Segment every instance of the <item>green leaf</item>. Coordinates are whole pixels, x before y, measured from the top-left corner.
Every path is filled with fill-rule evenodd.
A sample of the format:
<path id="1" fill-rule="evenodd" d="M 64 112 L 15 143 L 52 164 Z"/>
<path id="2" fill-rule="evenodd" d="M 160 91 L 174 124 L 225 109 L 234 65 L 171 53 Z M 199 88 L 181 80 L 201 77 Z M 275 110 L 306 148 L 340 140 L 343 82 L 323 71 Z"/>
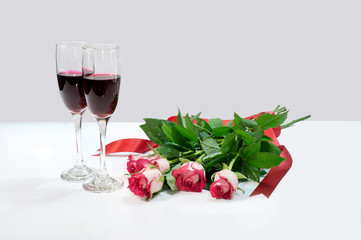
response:
<path id="1" fill-rule="evenodd" d="M 246 126 L 242 118 L 236 113 L 234 113 L 234 118 L 233 123 L 234 121 L 234 126 L 238 126 L 239 127 L 243 130 L 247 129 L 246 128 Z"/>
<path id="2" fill-rule="evenodd" d="M 235 139 L 235 143 L 234 143 L 232 148 L 231 148 L 230 152 L 237 153 L 238 153 L 241 147 L 245 147 L 241 145 L 245 145 L 246 144 L 242 142 L 244 142 L 240 136 L 238 135 L 236 135 Z"/>
<path id="3" fill-rule="evenodd" d="M 272 141 L 274 140 L 270 137 L 265 135 L 263 135 L 260 140 L 261 141 Z"/>
<path id="4" fill-rule="evenodd" d="M 146 124 L 142 124 L 144 125 L 140 125 L 140 126 L 143 131 L 148 137 L 151 141 L 159 145 L 163 143 L 164 142 L 154 136 L 153 135 L 149 129 L 148 125 Z"/>
<path id="5" fill-rule="evenodd" d="M 218 163 L 224 160 L 224 156 L 222 154 L 217 157 L 213 157 L 210 162 L 207 163 L 204 167 L 207 173 L 207 169 L 212 168 L 210 167 L 218 166 Z M 206 158 L 205 156 L 204 160 Z"/>
<path id="6" fill-rule="evenodd" d="M 196 133 L 194 124 L 193 123 L 193 122 L 188 115 L 188 113 L 185 117 L 186 128 L 191 131 L 195 134 Z"/>
<path id="7" fill-rule="evenodd" d="M 193 145 L 189 144 L 186 140 L 184 136 L 177 130 L 176 126 L 178 126 L 175 123 L 167 121 L 164 121 L 162 127 L 162 129 L 165 135 L 173 142 L 177 144 L 186 149 L 193 148 Z"/>
<path id="8" fill-rule="evenodd" d="M 245 124 L 247 128 L 254 129 L 258 127 L 258 124 L 255 120 L 243 119 L 244 123 Z"/>
<path id="9" fill-rule="evenodd" d="M 273 153 L 265 152 L 261 152 L 257 154 L 256 159 L 249 161 L 248 162 L 254 166 L 260 168 L 270 168 L 278 166 L 285 158 L 283 158 Z"/>
<path id="10" fill-rule="evenodd" d="M 214 152 L 208 155 L 203 158 L 203 161 L 206 162 L 210 160 L 218 157 L 222 155 L 222 152 L 218 151 L 217 151 L 215 152 Z"/>
<path id="11" fill-rule="evenodd" d="M 200 118 L 196 118 L 197 125 L 201 128 L 203 128 L 208 131 L 211 132 L 212 130 L 211 126 L 205 121 L 204 120 Z M 199 129 L 200 128 L 196 129 L 199 130 Z"/>
<path id="12" fill-rule="evenodd" d="M 219 163 L 217 163 L 213 165 L 213 169 L 214 168 L 218 171 L 223 169 L 223 165 Z"/>
<path id="13" fill-rule="evenodd" d="M 254 138 L 254 142 L 259 142 L 262 137 L 264 136 L 264 132 L 261 128 L 257 128 L 254 132 L 251 132 L 251 133 Z"/>
<path id="14" fill-rule="evenodd" d="M 246 144 L 247 145 L 249 145 L 253 143 L 255 139 L 248 133 L 246 131 L 239 129 L 235 129 L 234 132 L 242 138 Z"/>
<path id="15" fill-rule="evenodd" d="M 207 138 L 211 138 L 210 134 L 209 134 L 206 132 L 200 132 L 199 136 L 202 141 L 206 139 Z"/>
<path id="16" fill-rule="evenodd" d="M 175 140 L 172 132 L 173 130 L 172 126 L 166 122 L 163 122 L 162 129 L 165 135 L 174 142 L 176 142 L 176 140 Z"/>
<path id="17" fill-rule="evenodd" d="M 214 128 L 212 132 L 213 135 L 217 137 L 222 137 L 226 135 L 230 132 L 232 128 L 227 126 L 221 126 L 223 127 Z"/>
<path id="18" fill-rule="evenodd" d="M 250 179 L 257 182 L 260 182 L 260 174 L 258 168 L 255 167 L 248 163 L 248 161 L 243 161 L 242 166 L 242 168 L 241 168 L 244 175 Z"/>
<path id="19" fill-rule="evenodd" d="M 218 128 L 223 126 L 223 121 L 219 118 L 212 118 L 214 119 L 210 119 L 209 118 L 208 123 L 212 129 Z"/>
<path id="20" fill-rule="evenodd" d="M 170 172 L 165 175 L 167 182 L 168 185 L 172 191 L 177 191 L 178 189 L 176 183 L 176 179 L 173 177 L 172 172 L 174 170 L 180 167 L 182 165 L 178 164 L 176 165 L 172 168 Z"/>
<path id="21" fill-rule="evenodd" d="M 267 174 L 268 173 L 264 170 L 259 170 L 260 176 L 263 176 Z"/>
<path id="22" fill-rule="evenodd" d="M 182 126 L 178 125 L 175 125 L 176 129 L 185 137 L 192 141 L 192 142 L 199 143 L 197 134 L 187 129 Z"/>
<path id="23" fill-rule="evenodd" d="M 242 156 L 247 159 L 254 159 L 256 156 L 261 150 L 261 144 L 259 143 L 254 143 L 244 148 L 242 152 Z"/>
<path id="24" fill-rule="evenodd" d="M 162 146 L 166 146 L 172 148 L 181 152 L 188 151 L 189 149 L 178 144 L 173 142 L 166 142 L 162 144 Z"/>
<path id="25" fill-rule="evenodd" d="M 200 117 L 201 113 L 200 111 L 198 114 L 192 116 L 191 119 L 192 121 L 195 120 Z"/>
<path id="26" fill-rule="evenodd" d="M 145 118 L 144 121 L 145 121 L 148 128 L 148 129 L 153 136 L 154 138 L 158 139 L 161 143 L 164 142 L 169 142 L 171 141 L 165 134 L 162 129 L 162 127 L 164 120 L 148 118 Z"/>
<path id="27" fill-rule="evenodd" d="M 164 145 L 161 145 L 156 148 L 156 149 L 159 154 L 163 156 L 169 160 L 176 158 L 179 158 L 181 153 L 177 150 L 172 147 Z"/>
<path id="28" fill-rule="evenodd" d="M 277 155 L 280 155 L 281 154 L 281 150 L 274 144 L 270 142 L 266 141 L 268 142 L 261 142 L 261 152 L 269 152 L 273 153 Z"/>
<path id="29" fill-rule="evenodd" d="M 242 174 L 238 172 L 234 172 L 238 179 L 247 179 L 247 177 Z"/>
<path id="30" fill-rule="evenodd" d="M 177 123 L 179 125 L 183 127 L 185 127 L 185 121 L 182 114 L 181 113 L 180 109 L 178 108 Z"/>
<path id="31" fill-rule="evenodd" d="M 206 138 L 200 143 L 203 149 L 207 154 L 208 155 L 213 154 L 211 153 L 217 152 L 221 149 L 220 148 L 216 140 L 210 137 L 209 137 L 207 138 Z"/>
<path id="32" fill-rule="evenodd" d="M 229 127 L 233 127 L 233 120 L 232 120 L 228 122 L 225 126 Z"/>
<path id="33" fill-rule="evenodd" d="M 275 115 L 267 113 L 265 113 L 261 115 L 257 118 L 257 122 L 260 127 L 264 130 L 271 128 L 275 128 L 281 125 L 287 119 L 288 111 L 283 113 Z"/>
<path id="34" fill-rule="evenodd" d="M 236 136 L 238 136 L 234 133 L 229 133 L 224 139 L 224 141 L 221 147 L 220 151 L 223 153 L 228 153 L 232 148 L 235 143 L 236 139 Z"/>

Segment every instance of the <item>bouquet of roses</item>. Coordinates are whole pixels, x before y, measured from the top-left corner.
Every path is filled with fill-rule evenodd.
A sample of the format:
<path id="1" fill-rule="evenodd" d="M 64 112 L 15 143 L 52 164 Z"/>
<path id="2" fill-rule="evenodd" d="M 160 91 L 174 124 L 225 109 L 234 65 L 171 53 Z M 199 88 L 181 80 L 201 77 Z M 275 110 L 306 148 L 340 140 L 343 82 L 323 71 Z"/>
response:
<path id="1" fill-rule="evenodd" d="M 158 145 L 157 149 L 152 148 L 153 154 L 135 157 L 130 154 L 127 164 L 127 169 L 130 175 L 128 188 L 135 194 L 146 199 L 151 199 L 162 191 L 168 188 L 174 191 L 183 191 L 200 192 L 204 189 L 209 190 L 213 198 L 231 199 L 233 194 L 238 189 L 243 190 L 238 187 L 239 181 L 246 181 L 251 180 L 260 182 L 260 178 L 266 174 L 265 170 L 279 165 L 285 159 L 280 156 L 281 150 L 273 143 L 273 139 L 264 134 L 266 130 L 272 128 L 279 131 L 281 127 L 285 128 L 299 121 L 306 120 L 308 116 L 296 120 L 286 125 L 282 125 L 287 118 L 288 110 L 278 106 L 273 112 L 263 113 L 247 119 L 241 117 L 235 112 L 233 120 L 226 122 L 218 118 L 206 120 L 200 118 L 200 113 L 193 116 L 183 116 L 179 110 L 176 122 L 158 119 L 145 118 L 145 123 L 141 127 L 151 141 Z"/>

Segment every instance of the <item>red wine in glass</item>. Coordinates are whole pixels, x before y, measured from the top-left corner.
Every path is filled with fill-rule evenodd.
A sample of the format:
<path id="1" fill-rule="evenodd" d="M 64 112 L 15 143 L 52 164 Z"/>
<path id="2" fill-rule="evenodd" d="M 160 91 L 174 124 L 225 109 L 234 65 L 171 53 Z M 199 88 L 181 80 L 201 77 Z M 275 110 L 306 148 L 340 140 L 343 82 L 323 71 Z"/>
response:
<path id="1" fill-rule="evenodd" d="M 60 90 L 60 94 L 64 103 L 69 110 L 74 113 L 81 113 L 86 109 L 87 105 L 86 100 L 84 94 L 83 85 L 83 81 L 82 72 L 74 71 L 65 71 L 57 74 L 59 90 Z"/>
<path id="2" fill-rule="evenodd" d="M 106 118 L 113 114 L 116 108 L 118 100 L 120 84 L 121 80 L 120 75 L 112 74 L 92 74 L 84 77 L 83 81 L 84 91 L 87 98 L 88 106 L 93 115 L 100 118 Z"/>
<path id="3" fill-rule="evenodd" d="M 83 46 L 87 44 L 83 42 L 64 42 L 56 44 L 56 73 L 61 97 L 65 105 L 72 115 L 74 119 L 76 138 L 76 156 L 75 163 L 73 167 L 62 172 L 61 177 L 63 180 L 71 182 L 82 182 L 93 177 L 96 173 L 85 165 L 82 152 L 82 142 L 81 133 L 82 117 L 87 107 L 86 99 L 84 93 L 83 87 L 82 66 L 82 60 Z"/>
<path id="4" fill-rule="evenodd" d="M 99 169 L 95 177 L 87 181 L 83 184 L 83 188 L 88 191 L 100 193 L 118 191 L 123 185 L 123 180 L 109 176 L 106 166 L 106 132 L 108 121 L 115 110 L 118 102 L 120 84 L 121 80 L 120 73 L 120 49 L 118 45 L 112 44 L 90 44 L 83 47 L 83 63 L 82 67 L 83 71 L 83 84 L 85 96 L 90 111 L 95 117 L 98 124 L 100 136 L 100 160 Z"/>

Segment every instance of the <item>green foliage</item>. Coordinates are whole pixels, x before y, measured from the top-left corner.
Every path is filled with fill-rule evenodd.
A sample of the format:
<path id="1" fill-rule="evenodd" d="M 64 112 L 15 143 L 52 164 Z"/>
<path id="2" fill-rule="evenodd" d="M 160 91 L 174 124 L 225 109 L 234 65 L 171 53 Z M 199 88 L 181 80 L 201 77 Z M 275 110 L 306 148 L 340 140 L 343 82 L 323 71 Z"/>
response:
<path id="1" fill-rule="evenodd" d="M 210 178 L 214 173 L 226 166 L 236 173 L 237 177 L 242 181 L 246 179 L 260 182 L 260 177 L 267 173 L 262 169 L 268 169 L 279 165 L 285 159 L 279 156 L 281 151 L 277 146 L 272 143 L 273 139 L 268 136 L 264 135 L 265 131 L 270 128 L 276 128 L 285 122 L 288 112 L 286 108 L 276 107 L 275 114 L 265 113 L 259 115 L 257 119 L 244 119 L 234 112 L 234 118 L 224 126 L 222 120 L 218 118 L 209 119 L 208 122 L 200 118 L 200 113 L 194 116 L 185 115 L 184 117 L 178 109 L 177 123 L 170 122 L 165 120 L 146 118 L 144 123 L 141 127 L 150 140 L 159 145 L 156 151 L 168 159 L 173 167 L 188 161 L 196 161 L 202 164 Z M 165 176 L 169 186 L 173 191 L 175 185 L 171 172 Z M 207 187 L 211 183 L 207 181 Z"/>

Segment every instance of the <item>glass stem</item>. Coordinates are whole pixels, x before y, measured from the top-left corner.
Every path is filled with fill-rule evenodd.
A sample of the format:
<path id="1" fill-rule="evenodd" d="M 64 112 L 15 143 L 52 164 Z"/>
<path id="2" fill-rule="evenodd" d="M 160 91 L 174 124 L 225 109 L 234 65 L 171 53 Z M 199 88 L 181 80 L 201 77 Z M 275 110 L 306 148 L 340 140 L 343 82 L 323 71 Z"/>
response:
<path id="1" fill-rule="evenodd" d="M 83 113 L 72 113 L 74 120 L 75 125 L 76 141 L 76 147 L 77 155 L 74 168 L 81 168 L 85 167 L 84 160 L 83 160 L 82 141 L 82 132 L 81 134 L 82 119 Z"/>
<path id="2" fill-rule="evenodd" d="M 97 176 L 98 178 L 103 179 L 108 177 L 109 176 L 107 172 L 106 165 L 105 157 L 106 153 L 105 147 L 106 145 L 106 133 L 107 125 L 109 118 L 110 117 L 106 118 L 101 118 L 97 119 L 98 124 L 99 128 L 100 136 L 100 161 L 99 170 Z"/>

